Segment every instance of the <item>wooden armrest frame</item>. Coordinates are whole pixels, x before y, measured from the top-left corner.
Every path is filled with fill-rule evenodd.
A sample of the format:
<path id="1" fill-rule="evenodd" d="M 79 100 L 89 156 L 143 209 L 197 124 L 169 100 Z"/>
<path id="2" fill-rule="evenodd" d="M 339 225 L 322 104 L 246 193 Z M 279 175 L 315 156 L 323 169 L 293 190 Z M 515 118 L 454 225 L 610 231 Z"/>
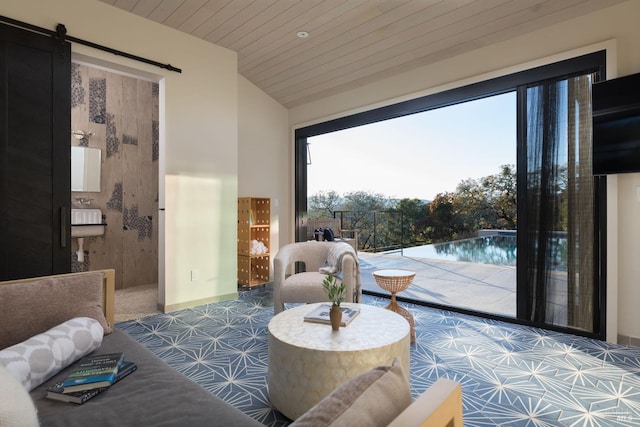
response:
<path id="1" fill-rule="evenodd" d="M 424 392 L 391 423 L 388 427 L 463 427 L 462 402 L 462 391 L 461 386 L 458 382 L 443 378 L 440 378 L 430 387 Z"/>

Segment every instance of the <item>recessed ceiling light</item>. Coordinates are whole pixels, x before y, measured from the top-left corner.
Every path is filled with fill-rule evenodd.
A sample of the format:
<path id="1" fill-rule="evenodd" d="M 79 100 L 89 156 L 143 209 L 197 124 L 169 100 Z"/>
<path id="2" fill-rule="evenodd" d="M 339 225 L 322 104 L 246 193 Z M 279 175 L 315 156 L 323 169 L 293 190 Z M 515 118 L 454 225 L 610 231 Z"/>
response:
<path id="1" fill-rule="evenodd" d="M 310 34 L 306 31 L 300 31 L 295 35 L 300 38 L 307 38 L 309 35 Z"/>

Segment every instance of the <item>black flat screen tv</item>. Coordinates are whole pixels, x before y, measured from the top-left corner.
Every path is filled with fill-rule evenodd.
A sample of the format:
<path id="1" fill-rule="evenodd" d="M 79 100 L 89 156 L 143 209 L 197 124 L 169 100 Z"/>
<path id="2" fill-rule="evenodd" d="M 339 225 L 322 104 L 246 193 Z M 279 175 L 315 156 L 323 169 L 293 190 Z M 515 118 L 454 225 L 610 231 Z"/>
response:
<path id="1" fill-rule="evenodd" d="M 640 172 L 640 73 L 593 84 L 592 93 L 593 121 L 593 174 L 598 175 Z"/>

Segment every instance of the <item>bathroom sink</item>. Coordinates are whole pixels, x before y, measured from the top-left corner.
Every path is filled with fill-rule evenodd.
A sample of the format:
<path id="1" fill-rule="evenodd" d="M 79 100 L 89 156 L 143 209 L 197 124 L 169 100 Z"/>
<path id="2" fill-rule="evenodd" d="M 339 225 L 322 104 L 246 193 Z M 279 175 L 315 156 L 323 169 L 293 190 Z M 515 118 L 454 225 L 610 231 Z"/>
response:
<path id="1" fill-rule="evenodd" d="M 104 234 L 105 228 L 104 224 L 98 224 L 94 225 L 90 224 L 83 225 L 71 225 L 71 237 L 89 237 L 100 236 Z"/>
<path id="2" fill-rule="evenodd" d="M 71 209 L 71 225 L 80 225 L 89 224 L 94 225 L 103 223 L 102 218 L 102 213 L 100 209 Z"/>
<path id="3" fill-rule="evenodd" d="M 105 228 L 102 219 L 102 213 L 100 209 L 71 209 L 71 237 L 87 237 L 100 236 L 104 234 Z"/>
<path id="4" fill-rule="evenodd" d="M 78 247 L 77 256 L 78 262 L 84 262 L 84 238 L 87 237 L 103 236 L 105 232 L 105 225 L 102 219 L 102 213 L 100 209 L 71 209 L 71 237 L 77 238 L 78 242 Z"/>

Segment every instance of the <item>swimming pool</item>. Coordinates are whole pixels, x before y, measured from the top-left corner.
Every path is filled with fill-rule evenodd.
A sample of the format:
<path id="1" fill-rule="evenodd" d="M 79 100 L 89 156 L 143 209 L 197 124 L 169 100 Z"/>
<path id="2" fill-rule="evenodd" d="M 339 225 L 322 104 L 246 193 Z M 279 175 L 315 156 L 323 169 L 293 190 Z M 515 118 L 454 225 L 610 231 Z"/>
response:
<path id="1" fill-rule="evenodd" d="M 515 232 L 505 232 L 497 235 L 493 235 L 435 244 L 406 248 L 402 252 L 403 256 L 417 258 L 438 259 L 504 266 L 516 266 L 517 253 Z M 557 271 L 566 271 L 567 259 L 567 239 L 563 237 L 552 238 L 552 249 L 549 254 L 548 267 Z"/>
<path id="2" fill-rule="evenodd" d="M 420 246 L 403 249 L 402 254 L 409 257 L 437 259 L 467 262 L 505 266 L 516 266 L 516 237 L 511 235 L 507 236 L 501 235 L 494 235 L 492 236 L 479 237 L 455 241 Z"/>

